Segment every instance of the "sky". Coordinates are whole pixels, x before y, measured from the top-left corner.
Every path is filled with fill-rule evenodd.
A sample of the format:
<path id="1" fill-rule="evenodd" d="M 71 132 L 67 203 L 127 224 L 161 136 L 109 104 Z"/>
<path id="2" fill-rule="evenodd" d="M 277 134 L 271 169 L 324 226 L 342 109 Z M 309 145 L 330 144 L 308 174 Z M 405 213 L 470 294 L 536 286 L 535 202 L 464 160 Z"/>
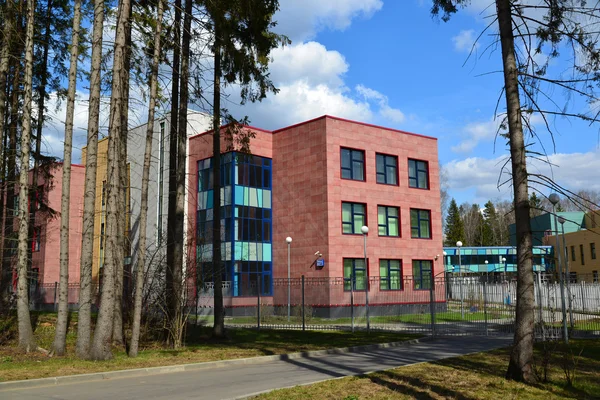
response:
<path id="1" fill-rule="evenodd" d="M 491 0 L 473 0 L 471 7 L 460 11 L 447 23 L 430 15 L 431 0 L 280 0 L 281 10 L 274 16 L 278 23 L 275 31 L 288 36 L 293 43 L 272 53 L 271 77 L 280 91 L 259 103 L 242 106 L 230 104 L 229 109 L 240 117 L 247 115 L 253 126 L 269 129 L 276 129 L 326 114 L 431 136 L 438 138 L 439 160 L 445 171 L 450 195 L 460 204 L 464 202 L 483 204 L 488 200 L 510 199 L 512 187 L 498 184 L 507 180 L 505 165 L 508 155 L 505 139 L 496 135 L 501 120 L 495 115 L 504 111 L 500 49 L 493 44 L 494 25 L 475 41 L 491 21 L 486 17 L 494 9 L 487 7 Z M 538 138 L 526 138 L 532 149 L 545 152 L 545 162 L 535 161 L 530 164 L 530 172 L 547 174 L 569 190 L 600 190 L 600 125 L 593 126 L 577 121 L 558 118 L 549 121 L 554 133 L 552 138 L 545 128 L 541 118 L 533 116 L 530 121 L 537 128 Z M 63 136 L 60 121 L 64 119 L 64 107 L 60 107 L 46 132 L 46 152 L 60 156 Z M 85 102 L 81 100 L 76 107 L 74 162 L 80 159 L 80 149 L 84 142 L 87 117 Z M 567 101 L 563 92 L 555 91 L 548 96 L 558 103 Z M 571 98 L 567 105 L 572 109 L 590 106 Z M 78 97 L 84 100 L 88 96 L 82 86 Z M 563 66 L 555 62 L 549 69 L 560 70 Z M 134 126 L 144 122 L 142 117 L 129 123 Z M 539 188 L 546 195 L 549 190 Z"/>

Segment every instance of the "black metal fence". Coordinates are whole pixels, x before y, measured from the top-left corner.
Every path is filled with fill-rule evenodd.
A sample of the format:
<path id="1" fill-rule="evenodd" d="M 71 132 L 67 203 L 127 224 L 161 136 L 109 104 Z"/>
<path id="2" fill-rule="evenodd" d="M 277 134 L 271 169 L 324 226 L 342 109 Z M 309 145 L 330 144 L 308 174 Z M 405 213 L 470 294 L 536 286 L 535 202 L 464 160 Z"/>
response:
<path id="1" fill-rule="evenodd" d="M 260 280 L 247 282 L 243 288 L 232 282 L 224 282 L 223 287 L 226 326 L 233 327 L 316 330 L 385 330 L 437 335 L 486 335 L 509 334 L 514 332 L 516 296 L 516 282 L 512 280 L 497 280 L 493 282 L 477 276 L 443 276 L 425 280 L 407 276 L 394 278 L 370 277 L 359 282 L 344 278 L 312 278 L 274 279 L 270 288 L 261 287 Z M 535 300 L 534 308 L 536 335 L 539 339 L 561 338 L 565 330 L 571 336 L 600 336 L 600 284 L 581 281 L 561 284 L 548 276 L 536 275 L 534 288 Z M 214 288 L 211 283 L 198 287 L 188 284 L 182 297 L 192 323 L 212 325 L 214 306 Z M 31 296 L 32 308 L 55 310 L 58 299 L 58 284 L 46 284 L 34 289 Z M 72 283 L 69 287 L 69 304 L 76 309 L 80 286 Z M 94 304 L 98 306 L 97 285 L 93 288 Z M 252 296 L 236 296 L 235 293 L 252 293 Z"/>

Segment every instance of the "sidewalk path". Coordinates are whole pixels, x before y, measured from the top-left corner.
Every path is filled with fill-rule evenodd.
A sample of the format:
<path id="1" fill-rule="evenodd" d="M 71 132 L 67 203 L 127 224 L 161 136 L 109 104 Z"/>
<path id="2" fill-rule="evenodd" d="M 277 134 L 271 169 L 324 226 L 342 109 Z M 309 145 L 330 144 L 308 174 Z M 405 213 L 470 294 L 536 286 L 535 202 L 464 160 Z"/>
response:
<path id="1" fill-rule="evenodd" d="M 277 361 L 259 359 L 249 364 L 239 364 L 233 363 L 226 366 L 209 369 L 168 373 L 158 375 L 118 378 L 16 389 L 0 389 L 0 399 L 38 400 L 43 399 L 123 399 L 164 400 L 189 399 L 239 399 L 254 394 L 274 389 L 306 384 L 323 380 L 366 373 L 493 349 L 510 345 L 513 338 L 505 337 L 447 337 L 403 346 L 384 348 L 351 353 L 316 355 Z"/>

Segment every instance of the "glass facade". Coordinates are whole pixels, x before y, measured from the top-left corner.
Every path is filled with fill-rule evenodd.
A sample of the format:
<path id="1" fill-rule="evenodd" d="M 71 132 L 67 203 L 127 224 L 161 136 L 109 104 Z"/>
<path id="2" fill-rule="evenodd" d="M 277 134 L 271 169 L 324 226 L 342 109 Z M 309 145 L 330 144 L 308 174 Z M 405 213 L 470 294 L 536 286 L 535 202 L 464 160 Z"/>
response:
<path id="1" fill-rule="evenodd" d="M 221 155 L 221 185 L 220 194 L 221 213 L 220 234 L 222 243 L 221 250 L 223 265 L 220 271 L 226 289 L 223 294 L 234 296 L 255 296 L 260 289 L 261 295 L 272 295 L 272 210 L 271 203 L 272 169 L 271 159 L 232 152 Z M 197 257 L 199 268 L 198 283 L 201 287 L 213 281 L 212 250 L 214 203 L 213 198 L 214 187 L 212 158 L 198 161 Z"/>
<path id="2" fill-rule="evenodd" d="M 446 254 L 444 262 L 446 272 L 480 273 L 493 272 L 516 272 L 517 260 L 516 247 L 508 246 L 503 246 L 499 247 L 463 247 L 460 251 L 460 270 L 459 268 L 458 249 L 455 247 L 443 247 Z M 553 262 L 554 254 L 552 246 L 533 246 L 533 267 L 534 271 L 543 271 L 550 272 L 553 268 Z M 488 261 L 487 265 L 484 261 Z"/>

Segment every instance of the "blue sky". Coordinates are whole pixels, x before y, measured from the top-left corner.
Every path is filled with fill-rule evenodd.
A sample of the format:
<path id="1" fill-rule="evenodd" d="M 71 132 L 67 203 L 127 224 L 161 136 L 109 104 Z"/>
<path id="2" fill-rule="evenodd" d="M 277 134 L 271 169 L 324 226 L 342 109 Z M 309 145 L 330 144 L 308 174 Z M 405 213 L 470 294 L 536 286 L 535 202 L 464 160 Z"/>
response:
<path id="1" fill-rule="evenodd" d="M 280 0 L 281 9 L 276 16 L 279 24 L 275 31 L 288 35 L 292 41 L 291 45 L 273 52 L 272 77 L 280 93 L 259 103 L 241 107 L 230 104 L 230 109 L 241 116 L 248 115 L 253 126 L 274 129 L 326 114 L 352 119 L 433 136 L 439 138 L 439 158 L 449 176 L 450 194 L 460 203 L 465 201 L 483 203 L 489 199 L 510 198 L 510 187 L 497 188 L 501 167 L 508 154 L 504 139 L 494 140 L 499 121 L 494 119 L 494 112 L 502 85 L 500 50 L 494 48 L 484 51 L 492 41 L 496 25 L 484 36 L 471 57 L 467 59 L 476 38 L 489 22 L 485 17 L 495 8 L 485 9 L 492 0 L 474 0 L 469 8 L 458 13 L 447 24 L 430 16 L 431 0 Z M 582 189 L 600 190 L 600 156 L 598 127 L 575 121 L 556 120 L 551 122 L 556 131 L 556 153 L 549 136 L 542 128 L 541 119 L 532 117 L 553 167 L 538 163 L 531 165 L 530 170 L 552 175 L 558 182 L 575 191 Z M 50 126 L 46 145 L 50 153 L 59 153 L 62 149 L 61 126 Z M 88 115 L 82 102 L 77 107 L 79 126 L 84 126 Z M 558 102 L 564 102 L 564 94 L 556 90 L 551 97 Z M 75 140 L 84 143 L 84 131 L 80 129 Z M 571 108 L 588 107 L 576 100 L 571 102 Z M 144 121 L 136 120 L 129 123 L 135 126 Z M 503 97 L 498 111 L 504 111 Z M 541 148 L 538 140 L 533 148 Z M 74 157 L 77 161 L 79 153 L 76 149 Z"/>

